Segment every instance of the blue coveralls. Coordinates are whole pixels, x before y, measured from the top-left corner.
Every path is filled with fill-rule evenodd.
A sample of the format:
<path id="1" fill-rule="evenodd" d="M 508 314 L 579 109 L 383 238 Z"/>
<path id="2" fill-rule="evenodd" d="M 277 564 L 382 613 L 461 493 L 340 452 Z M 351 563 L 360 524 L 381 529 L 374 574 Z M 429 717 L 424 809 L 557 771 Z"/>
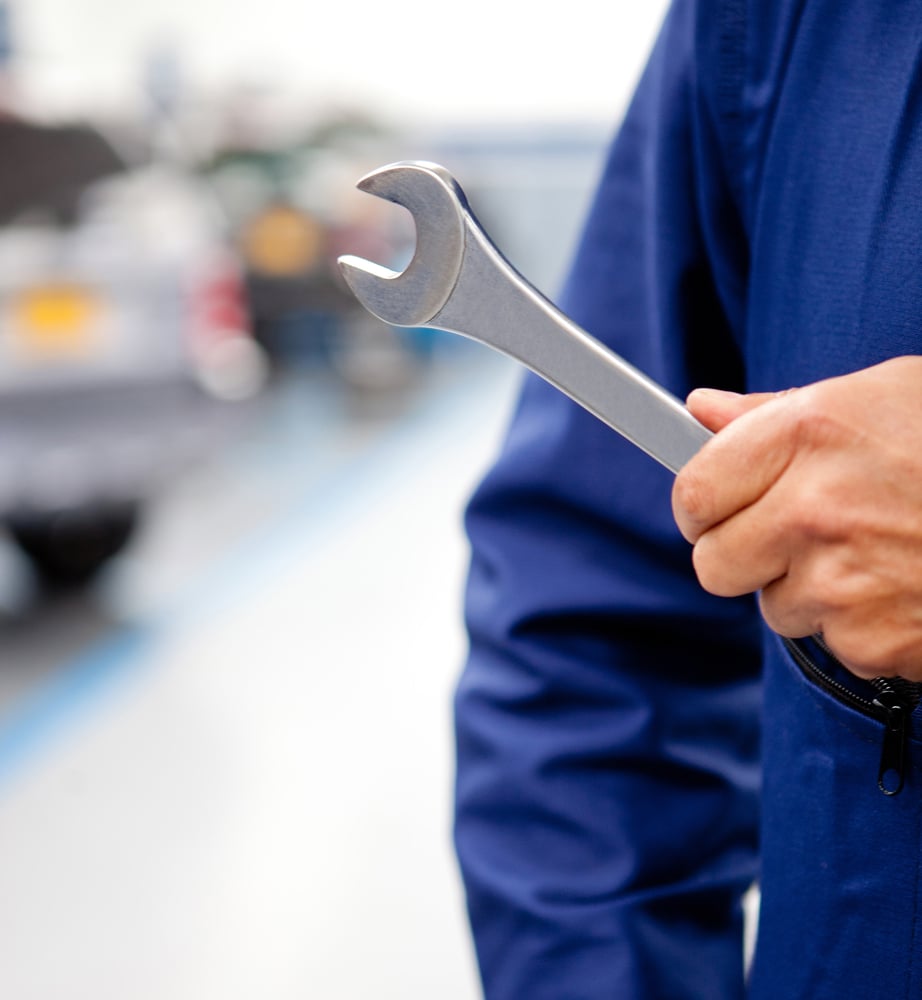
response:
<path id="1" fill-rule="evenodd" d="M 845 676 L 814 647 L 805 664 L 761 623 L 754 599 L 715 599 L 700 589 L 669 509 L 672 476 L 546 384 L 529 376 L 500 455 L 471 500 L 467 522 L 473 552 L 465 607 L 472 651 L 457 690 L 457 845 L 487 998 L 491 1000 L 722 1000 L 747 995 L 764 1000 L 922 998 L 922 928 L 919 924 L 922 723 L 912 718 L 901 793 L 887 797 L 877 786 L 883 753 L 890 792 L 901 739 L 869 684 Z M 696 385 L 771 391 L 857 370 L 898 354 L 922 354 L 922 0 L 676 0 L 611 150 L 561 304 L 581 324 L 680 396 Z M 744 986 L 740 896 L 755 878 L 763 895 L 751 982 Z M 830 688 L 825 677 L 838 675 L 849 695 Z"/>

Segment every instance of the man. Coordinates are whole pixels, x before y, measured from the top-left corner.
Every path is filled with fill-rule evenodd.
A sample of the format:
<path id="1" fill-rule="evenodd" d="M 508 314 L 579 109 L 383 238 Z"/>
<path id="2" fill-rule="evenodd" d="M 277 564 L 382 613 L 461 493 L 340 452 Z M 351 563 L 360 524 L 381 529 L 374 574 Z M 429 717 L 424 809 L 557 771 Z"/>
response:
<path id="1" fill-rule="evenodd" d="M 922 927 L 916 930 L 922 827 L 922 725 L 912 720 L 922 668 L 922 3 L 863 0 L 675 0 L 607 163 L 561 305 L 575 320 L 681 397 L 697 386 L 717 387 L 688 397 L 691 411 L 718 434 L 675 478 L 537 378 L 527 380 L 501 454 L 471 502 L 467 521 L 473 551 L 466 605 L 471 651 L 456 698 L 458 753 L 456 840 L 487 998 L 491 1000 L 721 1000 L 748 995 L 775 1000 L 922 996 Z M 741 895 L 757 878 L 762 892 L 757 948 L 748 982 L 743 966 Z"/>

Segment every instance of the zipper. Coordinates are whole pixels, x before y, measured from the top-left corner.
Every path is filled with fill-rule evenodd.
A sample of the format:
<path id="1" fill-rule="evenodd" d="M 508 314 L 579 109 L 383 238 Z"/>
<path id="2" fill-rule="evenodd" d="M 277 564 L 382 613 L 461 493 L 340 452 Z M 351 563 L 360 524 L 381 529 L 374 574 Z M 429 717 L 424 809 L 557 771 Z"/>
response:
<path id="1" fill-rule="evenodd" d="M 817 665 L 800 643 L 788 638 L 782 638 L 783 643 L 805 675 L 819 687 L 840 701 L 864 715 L 882 723 L 884 727 L 877 781 L 880 791 L 886 796 L 895 796 L 903 789 L 906 777 L 908 744 L 911 726 L 910 719 L 922 693 L 917 685 L 899 678 L 878 677 L 869 682 L 875 697 L 864 697 L 838 681 Z M 834 664 L 842 665 L 820 635 L 811 637 Z"/>
<path id="2" fill-rule="evenodd" d="M 909 721 L 912 709 L 897 693 L 885 678 L 876 678 L 871 682 L 878 694 L 873 703 L 878 706 L 885 712 L 885 725 L 878 777 L 878 786 L 885 795 L 892 796 L 898 794 L 902 789 L 905 781 L 906 761 L 910 725 Z"/>

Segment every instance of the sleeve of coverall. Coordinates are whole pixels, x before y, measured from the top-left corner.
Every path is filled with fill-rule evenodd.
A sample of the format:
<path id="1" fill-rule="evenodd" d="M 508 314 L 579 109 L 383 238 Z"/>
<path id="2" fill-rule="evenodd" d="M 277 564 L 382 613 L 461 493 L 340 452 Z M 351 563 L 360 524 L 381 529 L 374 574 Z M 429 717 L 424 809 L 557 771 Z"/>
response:
<path id="1" fill-rule="evenodd" d="M 760 658 L 755 601 L 711 598 L 694 580 L 689 550 L 670 516 L 671 475 L 544 382 L 529 375 L 499 457 L 470 501 L 466 524 L 473 552 L 465 601 L 470 651 L 455 697 L 457 752 L 455 840 L 487 1000 L 628 1000 L 734 998 L 744 995 L 741 896 L 756 876 Z M 733 73 L 728 18 L 712 26 L 691 1 L 677 0 L 667 18 L 608 158 L 561 304 L 578 322 L 680 396 L 696 383 L 742 389 L 741 353 L 734 338 L 742 322 L 746 243 L 728 176 L 719 100 L 728 78 L 704 82 L 701 73 Z"/>

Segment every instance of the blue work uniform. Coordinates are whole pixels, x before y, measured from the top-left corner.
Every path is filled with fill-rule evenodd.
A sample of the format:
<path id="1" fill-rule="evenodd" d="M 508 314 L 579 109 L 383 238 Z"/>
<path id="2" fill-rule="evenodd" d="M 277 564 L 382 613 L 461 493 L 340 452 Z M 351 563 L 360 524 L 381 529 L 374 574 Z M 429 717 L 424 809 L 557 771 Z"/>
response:
<path id="1" fill-rule="evenodd" d="M 922 822 L 922 730 L 910 691 L 884 692 L 847 674 L 815 643 L 787 644 L 764 626 L 754 598 L 720 599 L 702 591 L 670 512 L 671 475 L 540 379 L 528 376 L 500 454 L 471 500 L 466 521 L 473 552 L 465 605 L 471 652 L 457 689 L 456 844 L 488 1000 L 722 1000 L 746 995 L 764 1000 L 922 997 L 922 921 L 918 916 Z M 681 397 L 699 384 L 745 391 L 781 389 L 860 369 L 896 355 L 922 354 L 922 2 L 918 0 L 675 0 L 607 159 L 561 304 L 581 325 Z M 743 962 L 741 896 L 756 879 L 762 892 L 757 948 L 748 981 Z"/>

